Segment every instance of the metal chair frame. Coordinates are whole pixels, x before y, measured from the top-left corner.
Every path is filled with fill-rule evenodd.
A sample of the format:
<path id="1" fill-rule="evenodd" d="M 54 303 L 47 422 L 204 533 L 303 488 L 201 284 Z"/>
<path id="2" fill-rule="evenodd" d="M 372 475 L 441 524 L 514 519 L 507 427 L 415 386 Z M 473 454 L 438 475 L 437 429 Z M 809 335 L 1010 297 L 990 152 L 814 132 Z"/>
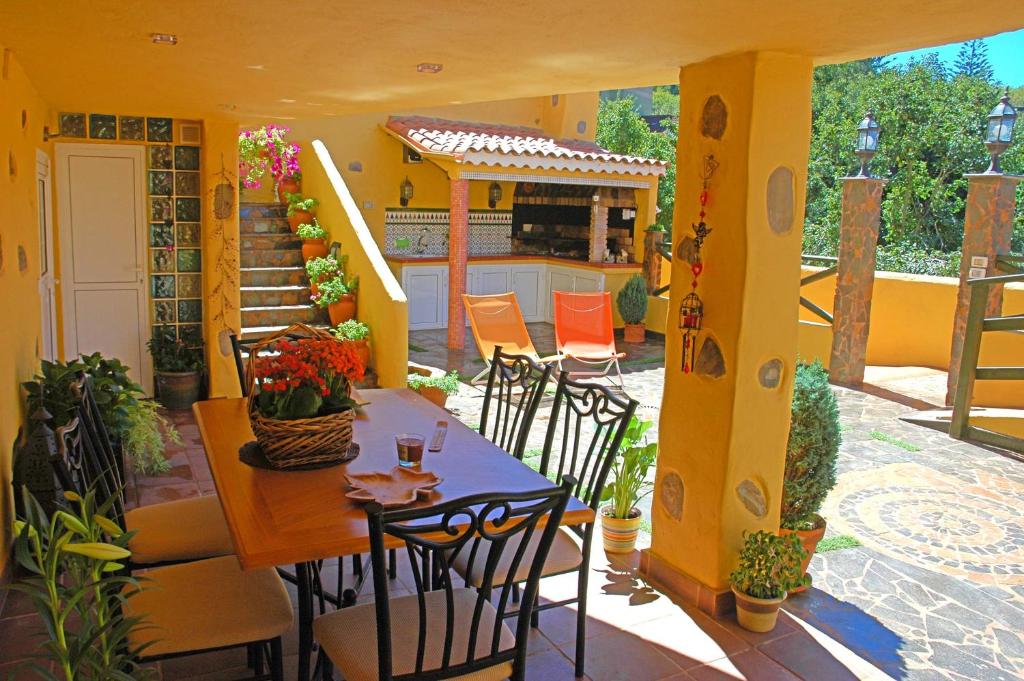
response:
<path id="1" fill-rule="evenodd" d="M 518 459 L 522 461 L 531 427 L 553 370 L 552 365 L 539 363 L 528 356 L 502 353 L 501 346 L 496 346 L 491 360 L 486 390 L 480 418 L 479 433 Z M 493 420 L 489 423 L 492 402 L 494 402 Z"/>

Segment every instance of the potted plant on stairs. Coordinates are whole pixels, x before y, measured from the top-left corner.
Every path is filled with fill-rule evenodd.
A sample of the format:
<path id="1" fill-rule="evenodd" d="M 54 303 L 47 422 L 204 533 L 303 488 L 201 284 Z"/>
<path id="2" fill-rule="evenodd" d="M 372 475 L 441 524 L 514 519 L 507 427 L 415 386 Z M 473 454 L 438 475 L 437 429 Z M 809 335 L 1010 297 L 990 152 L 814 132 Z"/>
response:
<path id="1" fill-rule="evenodd" d="M 201 347 L 192 347 L 175 337 L 173 327 L 168 331 L 158 326 L 153 336 L 147 344 L 150 353 L 153 357 L 159 401 L 168 409 L 177 410 L 189 409 L 199 398 L 202 372 L 204 368 L 203 351 Z"/>
<path id="2" fill-rule="evenodd" d="M 818 514 L 823 502 L 836 483 L 838 452 L 841 440 L 838 404 L 828 380 L 828 373 L 818 361 L 812 364 L 801 363 L 796 366 L 791 412 L 791 425 L 787 449 L 780 517 L 780 535 L 794 534 L 798 536 L 806 553 L 802 567 L 805 573 L 818 543 L 826 531 L 826 521 Z M 796 590 L 802 591 L 806 585 Z"/>
<path id="3" fill-rule="evenodd" d="M 613 459 L 612 466 L 613 479 L 607 483 L 602 491 L 601 500 L 609 503 L 601 508 L 602 533 L 605 552 L 610 553 L 631 553 L 634 549 L 642 519 L 642 512 L 635 505 L 654 488 L 648 480 L 648 474 L 657 457 L 657 443 L 648 443 L 645 434 L 653 426 L 652 422 L 633 416 L 628 426 L 618 455 Z"/>
<path id="4" fill-rule="evenodd" d="M 304 261 L 308 261 L 314 258 L 323 257 L 327 256 L 329 252 L 325 241 L 327 234 L 325 230 L 320 226 L 316 218 L 313 218 L 312 223 L 305 223 L 298 226 L 297 231 L 297 235 L 302 241 L 302 246 L 301 248 Z"/>
<path id="5" fill-rule="evenodd" d="M 359 357 L 364 367 L 368 367 L 370 363 L 370 350 L 368 342 L 369 328 L 367 324 L 354 319 L 350 319 L 341 323 L 337 327 L 332 330 L 333 335 L 345 344 L 351 345 Z"/>
<path id="6" fill-rule="evenodd" d="M 646 283 L 643 277 L 638 274 L 633 274 L 619 292 L 616 299 L 620 314 L 625 324 L 624 331 L 624 342 L 638 344 L 645 342 L 645 328 L 644 321 L 648 305 Z"/>
<path id="7" fill-rule="evenodd" d="M 805 583 L 801 567 L 801 560 L 805 554 L 797 537 L 793 535 L 784 537 L 761 530 L 745 536 L 745 543 L 739 557 L 739 564 L 729 577 L 736 600 L 737 618 L 741 627 L 754 632 L 768 632 L 773 630 L 777 621 L 778 611 L 788 592 Z"/>
<path id="8" fill-rule="evenodd" d="M 301 193 L 289 193 L 287 196 L 288 205 L 287 214 L 289 225 L 293 233 L 297 233 L 298 227 L 303 224 L 312 223 L 315 219 L 311 211 L 319 205 L 318 199 L 314 198 L 304 198 Z"/>

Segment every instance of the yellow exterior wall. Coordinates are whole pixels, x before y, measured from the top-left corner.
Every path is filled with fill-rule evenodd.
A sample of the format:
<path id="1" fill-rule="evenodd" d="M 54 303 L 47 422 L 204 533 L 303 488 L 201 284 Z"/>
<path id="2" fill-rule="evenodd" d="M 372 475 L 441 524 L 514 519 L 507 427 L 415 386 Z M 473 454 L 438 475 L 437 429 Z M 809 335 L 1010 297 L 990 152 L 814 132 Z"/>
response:
<path id="1" fill-rule="evenodd" d="M 24 403 L 21 382 L 31 379 L 38 366 L 41 326 L 40 300 L 38 289 L 40 266 L 36 172 L 36 149 L 43 149 L 52 159 L 52 143 L 43 143 L 43 125 L 50 121 L 50 110 L 24 73 L 16 58 L 0 46 L 0 53 L 6 65 L 0 80 L 0 301 L 5 313 L 6 323 L 0 325 L 0 582 L 6 573 L 13 517 L 13 504 L 11 483 L 13 446 L 19 427 L 24 422 Z M 9 163 L 15 167 L 15 174 L 10 174 Z M 19 262 L 23 251 L 25 267 Z"/>

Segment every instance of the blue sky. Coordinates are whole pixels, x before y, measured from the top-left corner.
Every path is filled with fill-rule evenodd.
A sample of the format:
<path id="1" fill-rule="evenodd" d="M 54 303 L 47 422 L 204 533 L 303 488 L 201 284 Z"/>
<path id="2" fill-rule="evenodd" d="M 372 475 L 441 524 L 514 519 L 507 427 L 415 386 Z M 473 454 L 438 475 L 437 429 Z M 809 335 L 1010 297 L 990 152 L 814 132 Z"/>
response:
<path id="1" fill-rule="evenodd" d="M 985 38 L 988 58 L 993 67 L 995 79 L 1013 87 L 1024 85 L 1024 29 Z M 962 43 L 953 43 L 948 45 L 894 54 L 890 57 L 898 64 L 905 63 L 908 59 L 918 57 L 930 52 L 938 52 L 941 59 L 951 67 Z"/>

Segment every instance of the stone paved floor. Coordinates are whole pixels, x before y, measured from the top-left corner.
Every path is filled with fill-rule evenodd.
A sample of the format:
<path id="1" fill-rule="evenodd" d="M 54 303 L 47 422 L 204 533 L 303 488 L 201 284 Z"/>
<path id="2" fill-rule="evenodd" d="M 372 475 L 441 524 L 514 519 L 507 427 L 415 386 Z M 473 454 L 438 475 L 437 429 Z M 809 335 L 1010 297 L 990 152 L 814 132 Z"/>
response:
<path id="1" fill-rule="evenodd" d="M 931 405 L 945 381 L 932 370 L 869 368 L 870 393 L 837 388 L 844 438 L 839 460 L 839 483 L 829 498 L 823 513 L 830 521 L 828 536 L 853 535 L 862 546 L 816 554 L 811 567 L 816 587 L 787 601 L 786 609 L 817 629 L 841 641 L 894 678 L 927 681 L 942 679 L 981 681 L 1024 678 L 1024 465 L 985 448 L 952 440 L 944 434 L 900 421 L 900 417 Z M 665 371 L 656 361 L 664 352 L 663 343 L 655 338 L 643 346 L 618 345 L 630 354 L 624 366 L 626 393 L 641 402 L 640 415 L 656 419 Z M 448 355 L 443 331 L 413 332 L 411 360 L 473 376 L 483 365 L 474 349 Z M 464 422 L 476 426 L 483 395 L 479 388 L 464 386 L 448 406 Z M 551 325 L 532 323 L 528 328 L 541 355 L 555 350 Z M 541 447 L 544 426 L 535 428 L 529 446 Z M 542 421 L 547 410 L 542 405 L 537 418 Z"/>

